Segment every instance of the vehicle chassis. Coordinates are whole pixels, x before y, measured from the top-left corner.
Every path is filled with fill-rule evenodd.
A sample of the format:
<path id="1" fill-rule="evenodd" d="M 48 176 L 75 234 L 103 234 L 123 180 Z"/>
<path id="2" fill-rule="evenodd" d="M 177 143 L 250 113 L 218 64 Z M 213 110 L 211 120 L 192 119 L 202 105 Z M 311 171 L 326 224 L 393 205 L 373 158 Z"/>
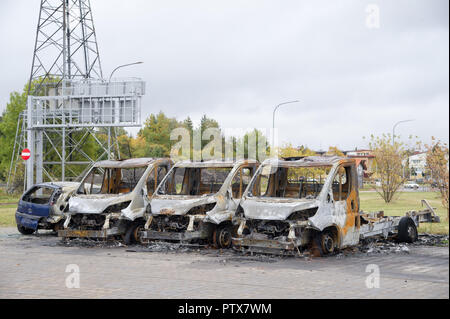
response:
<path id="1" fill-rule="evenodd" d="M 291 223 L 289 231 L 290 235 L 287 240 L 267 239 L 260 239 L 248 237 L 239 237 L 233 238 L 233 245 L 234 249 L 243 252 L 289 255 L 303 254 L 305 250 L 305 244 L 310 241 L 308 236 L 304 236 L 300 239 L 296 238 L 295 233 L 304 232 L 309 232 L 307 220 L 303 222 Z M 431 208 L 421 211 L 412 211 L 405 214 L 405 216 L 390 216 L 384 217 L 384 212 L 367 213 L 361 212 L 360 217 L 363 222 L 360 229 L 360 242 L 367 239 L 381 237 L 386 239 L 397 234 L 400 220 L 404 217 L 410 218 L 414 223 L 417 228 L 421 222 L 439 222 L 439 217 L 435 215 L 435 211 Z M 240 220 L 239 225 L 238 234 L 242 234 L 242 230 L 246 225 L 246 220 Z"/>
<path id="2" fill-rule="evenodd" d="M 287 200 L 277 196 L 261 197 L 254 197 L 251 193 L 252 184 L 258 185 L 257 178 L 265 165 L 272 165 L 269 160 L 263 164 L 253 178 L 245 193 L 240 206 L 233 220 L 233 224 L 238 225 L 237 235 L 232 240 L 233 248 L 237 250 L 262 253 L 301 254 L 306 250 L 320 255 L 331 254 L 334 250 L 357 245 L 363 240 L 375 237 L 397 237 L 398 240 L 411 242 L 417 239 L 417 228 L 421 222 L 439 222 L 439 218 L 426 200 L 422 200 L 422 205 L 427 206 L 425 210 L 408 212 L 403 216 L 384 216 L 384 212 L 378 212 L 368 213 L 359 211 L 359 194 L 355 174 L 355 166 L 352 160 L 334 157 L 329 159 L 327 165 L 333 166 L 319 195 L 313 200 Z M 348 181 L 348 197 L 343 200 L 339 198 L 339 202 L 333 200 L 332 182 L 337 174 L 338 169 L 345 167 Z M 312 157 L 282 161 L 272 161 L 277 165 L 281 164 L 281 168 L 296 167 L 314 167 L 323 164 L 327 159 Z M 291 217 L 298 213 L 303 214 L 301 218 Z M 309 209 L 312 215 L 304 215 Z M 331 242 L 330 247 L 326 247 L 327 242 Z"/>

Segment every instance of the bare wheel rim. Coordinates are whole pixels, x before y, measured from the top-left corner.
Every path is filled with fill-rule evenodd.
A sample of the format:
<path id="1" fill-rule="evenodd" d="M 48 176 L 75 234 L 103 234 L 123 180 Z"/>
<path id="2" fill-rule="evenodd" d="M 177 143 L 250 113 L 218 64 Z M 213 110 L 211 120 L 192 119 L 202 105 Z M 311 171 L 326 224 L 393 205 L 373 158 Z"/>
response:
<path id="1" fill-rule="evenodd" d="M 231 236 L 230 232 L 226 229 L 222 229 L 219 233 L 219 244 L 223 247 L 227 247 L 230 245 L 231 241 Z"/>
<path id="2" fill-rule="evenodd" d="M 323 236 L 322 243 L 323 248 L 326 253 L 329 253 L 333 251 L 334 249 L 334 241 L 332 237 L 328 234 L 324 234 Z"/>
<path id="3" fill-rule="evenodd" d="M 409 225 L 407 231 L 409 238 L 414 239 L 416 235 L 415 236 L 415 231 L 414 226 L 413 228 L 410 224 L 410 227 Z"/>
<path id="4" fill-rule="evenodd" d="M 134 238 L 136 242 L 140 242 L 140 233 L 143 229 L 143 226 L 142 225 L 138 225 L 135 229 L 133 234 L 134 236 Z"/>

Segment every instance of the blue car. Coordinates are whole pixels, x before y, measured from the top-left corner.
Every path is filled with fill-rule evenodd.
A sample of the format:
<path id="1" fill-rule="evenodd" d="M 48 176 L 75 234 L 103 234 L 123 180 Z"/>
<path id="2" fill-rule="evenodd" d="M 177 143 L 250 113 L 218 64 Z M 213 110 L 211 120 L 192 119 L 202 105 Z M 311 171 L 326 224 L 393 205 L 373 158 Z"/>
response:
<path id="1" fill-rule="evenodd" d="M 25 192 L 19 201 L 17 211 L 15 215 L 18 231 L 26 236 L 32 234 L 39 229 L 44 229 L 57 231 L 61 227 L 64 220 L 64 212 L 68 207 L 68 201 L 73 192 L 79 187 L 80 183 L 64 182 L 58 183 L 44 183 L 35 185 Z"/>

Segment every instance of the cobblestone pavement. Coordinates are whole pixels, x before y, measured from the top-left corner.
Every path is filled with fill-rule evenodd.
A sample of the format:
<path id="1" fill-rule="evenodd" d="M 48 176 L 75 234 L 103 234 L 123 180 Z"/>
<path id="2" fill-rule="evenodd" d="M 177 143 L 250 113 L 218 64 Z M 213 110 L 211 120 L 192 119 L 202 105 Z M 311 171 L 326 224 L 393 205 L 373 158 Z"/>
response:
<path id="1" fill-rule="evenodd" d="M 48 234 L 22 236 L 14 228 L 0 228 L 0 298 L 449 298 L 449 247 L 411 246 L 408 252 L 372 255 L 362 254 L 309 259 L 301 258 L 285 258 L 261 256 L 246 256 L 230 251 L 222 252 L 205 249 L 183 249 L 154 252 L 141 247 L 126 247 L 118 245 L 66 245 L 59 239 Z M 72 274 L 66 271 L 66 267 L 72 264 L 78 265 L 80 272 L 80 289 L 70 289 L 66 287 L 66 278 Z M 371 273 L 365 271 L 370 264 L 378 265 L 380 272 L 380 288 L 366 288 L 366 279 Z"/>

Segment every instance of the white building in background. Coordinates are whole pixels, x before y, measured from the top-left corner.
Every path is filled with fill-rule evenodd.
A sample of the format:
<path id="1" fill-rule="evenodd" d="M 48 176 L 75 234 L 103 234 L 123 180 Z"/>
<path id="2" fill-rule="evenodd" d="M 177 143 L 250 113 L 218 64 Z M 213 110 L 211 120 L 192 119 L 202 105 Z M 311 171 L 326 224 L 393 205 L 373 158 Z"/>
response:
<path id="1" fill-rule="evenodd" d="M 409 168 L 411 173 L 415 172 L 416 176 L 418 177 L 422 177 L 426 170 L 426 168 L 427 160 L 426 162 L 427 155 L 426 151 L 421 153 L 418 153 L 413 155 L 409 157 Z"/>

